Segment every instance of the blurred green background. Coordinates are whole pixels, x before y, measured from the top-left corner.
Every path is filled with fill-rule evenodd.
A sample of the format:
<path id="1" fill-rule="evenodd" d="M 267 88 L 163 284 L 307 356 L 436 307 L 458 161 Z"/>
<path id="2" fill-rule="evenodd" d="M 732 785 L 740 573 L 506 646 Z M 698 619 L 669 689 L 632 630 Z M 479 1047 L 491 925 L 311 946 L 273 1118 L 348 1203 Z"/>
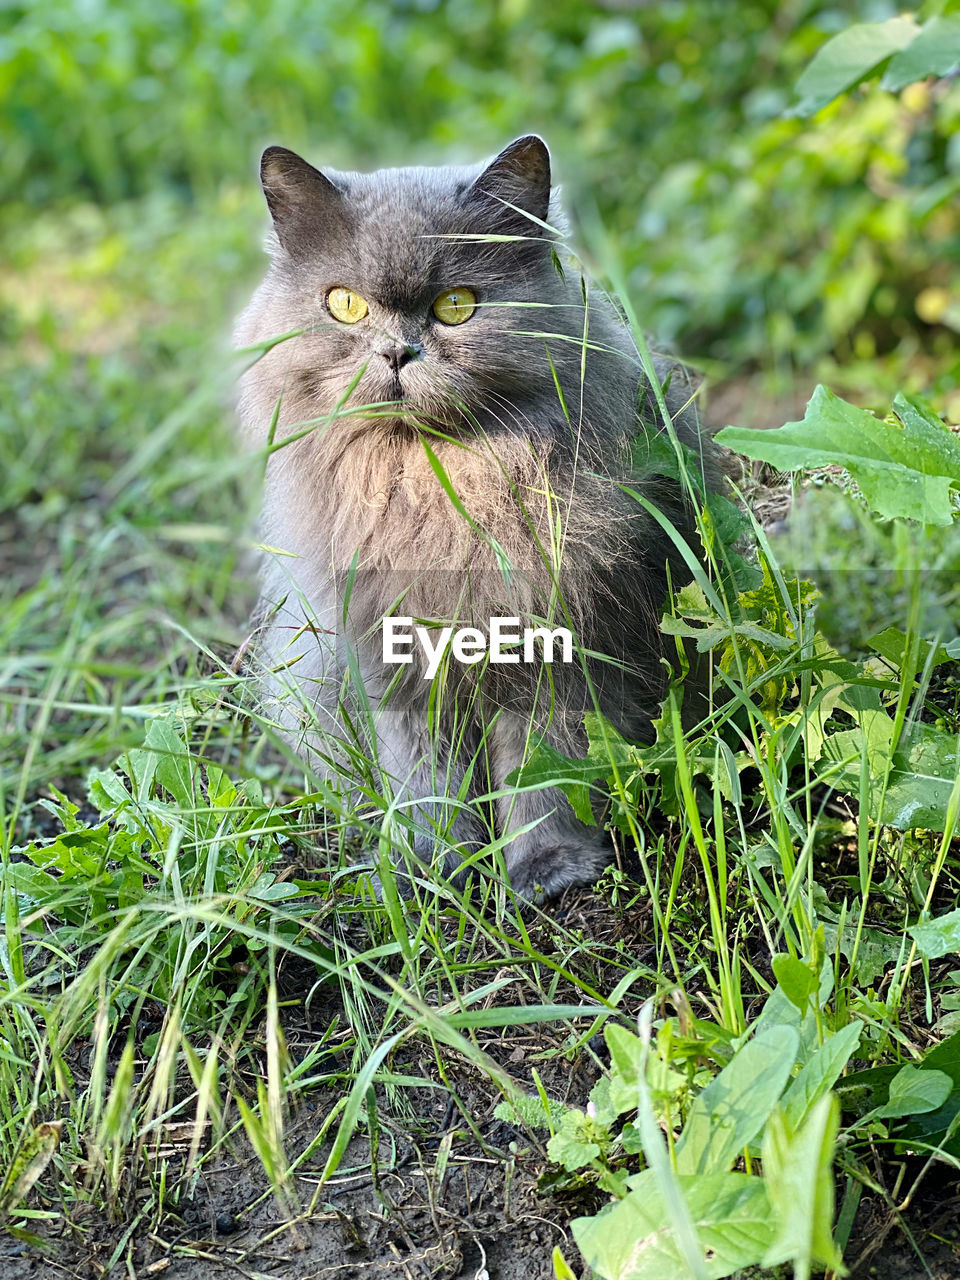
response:
<path id="1" fill-rule="evenodd" d="M 345 4 L 321 0 L 113 0 L 5 4 L 0 63 L 2 192 L 8 230 L 46 210 L 77 248 L 87 247 L 98 222 L 76 216 L 79 207 L 134 208 L 137 233 L 118 214 L 114 255 L 136 255 L 153 291 L 175 306 L 179 299 L 168 237 L 192 234 L 194 219 L 207 220 L 206 294 L 222 305 L 238 273 L 251 273 L 258 205 L 251 179 L 258 147 L 275 140 L 346 168 L 480 158 L 522 131 L 541 130 L 555 149 L 558 173 L 580 199 L 590 198 L 617 236 L 651 331 L 726 374 L 745 366 L 805 368 L 828 353 L 844 364 L 894 352 L 920 361 L 928 379 L 952 345 L 951 334 L 927 330 L 946 314 L 936 294 L 915 306 L 924 289 L 946 284 L 958 257 L 959 100 L 935 113 L 923 86 L 901 96 L 879 94 L 836 105 L 812 122 L 785 119 L 794 80 L 826 37 L 854 20 L 891 17 L 898 6 L 879 0 L 834 5 L 788 0 L 688 0 L 537 3 L 533 0 L 407 0 Z M 114 265 L 104 249 L 100 271 Z"/>
<path id="2" fill-rule="evenodd" d="M 881 20 L 897 12 L 887 0 L 662 0 L 553 1 L 519 0 L 113 0 L 6 0 L 0 21 L 0 652 L 34 655 L 15 664 L 16 717 L 33 715 L 59 670 L 58 698 L 97 705 L 84 730 L 94 740 L 61 742 L 78 760 L 159 686 L 141 656 L 180 680 L 196 641 L 236 644 L 253 595 L 249 545 L 258 478 L 230 444 L 230 322 L 259 276 L 265 215 L 254 173 L 259 148 L 274 141 L 303 151 L 314 163 L 353 167 L 481 159 L 531 129 L 547 136 L 569 207 L 590 220 L 598 213 L 622 262 L 638 313 L 658 344 L 675 349 L 708 375 L 707 420 L 773 426 L 799 414 L 816 380 L 881 411 L 897 389 L 924 392 L 955 421 L 959 419 L 960 91 L 956 79 L 912 86 L 895 96 L 875 88 L 842 97 L 810 120 L 790 116 L 796 78 L 826 38 L 856 20 Z"/>

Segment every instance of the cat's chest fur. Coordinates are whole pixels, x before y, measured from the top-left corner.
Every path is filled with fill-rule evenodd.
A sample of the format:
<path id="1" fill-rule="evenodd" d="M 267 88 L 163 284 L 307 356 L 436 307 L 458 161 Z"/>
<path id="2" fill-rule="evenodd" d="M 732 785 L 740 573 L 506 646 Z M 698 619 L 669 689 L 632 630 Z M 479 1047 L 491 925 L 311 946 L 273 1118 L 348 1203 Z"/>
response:
<path id="1" fill-rule="evenodd" d="M 376 428 L 338 439 L 334 437 L 299 443 L 276 469 L 269 486 L 268 517 L 271 539 L 293 552 L 292 575 L 315 613 L 334 606 L 338 621 L 348 597 L 351 633 L 378 650 L 381 619 L 396 614 L 486 629 L 494 616 L 541 617 L 555 580 L 574 586 L 573 578 L 590 579 L 588 561 L 610 543 L 586 527 L 590 504 L 550 466 L 552 450 L 539 449 L 519 434 L 494 441 L 467 440 L 463 444 L 403 431 Z M 566 543 L 561 557 L 553 544 L 558 530 Z"/>
<path id="2" fill-rule="evenodd" d="M 538 451 L 521 435 L 497 440 L 446 441 L 401 430 L 360 433 L 342 447 L 304 449 L 300 502 L 291 503 L 289 483 L 277 484 L 277 514 L 300 555 L 326 556 L 334 573 L 345 573 L 353 564 L 364 570 L 417 575 L 427 571 L 460 571 L 469 560 L 475 568 L 494 570 L 505 561 L 529 573 L 543 567 L 543 542 L 549 542 L 551 517 L 562 524 L 577 501 L 549 471 L 549 450 Z"/>

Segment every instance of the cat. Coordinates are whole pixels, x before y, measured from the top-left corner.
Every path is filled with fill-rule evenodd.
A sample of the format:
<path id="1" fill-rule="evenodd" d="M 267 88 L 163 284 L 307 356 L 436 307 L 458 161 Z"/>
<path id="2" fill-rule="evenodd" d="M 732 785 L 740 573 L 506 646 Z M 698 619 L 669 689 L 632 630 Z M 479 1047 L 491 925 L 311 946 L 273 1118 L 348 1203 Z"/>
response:
<path id="1" fill-rule="evenodd" d="M 277 722 L 311 766 L 336 781 L 362 756 L 376 760 L 399 868 L 405 829 L 415 865 L 435 861 L 460 885 L 477 852 L 499 834 L 511 887 L 520 898 L 543 900 L 595 879 L 612 855 L 602 828 L 581 823 L 559 789 L 518 789 L 508 781 L 539 736 L 568 757 L 584 753 L 584 712 L 597 709 L 630 739 L 645 739 L 665 687 L 659 619 L 670 571 L 675 585 L 690 576 L 670 537 L 626 488 L 640 489 L 689 541 L 693 515 L 677 481 L 638 473 L 630 451 L 665 428 L 629 330 L 612 301 L 585 281 L 567 252 L 546 143 L 533 134 L 516 139 L 490 162 L 471 167 L 395 168 L 366 174 L 317 169 L 284 147 L 269 147 L 261 158 L 261 183 L 272 220 L 269 270 L 237 324 L 237 345 L 268 347 L 241 379 L 238 416 L 248 445 L 270 446 L 261 535 L 274 550 L 263 569 L 259 649 Z M 425 658 L 415 643 L 401 666 L 384 663 L 382 620 L 400 614 L 416 624 L 473 626 L 487 638 L 492 618 L 567 627 L 577 637 L 579 659 L 571 663 L 445 662 L 442 684 L 424 678 Z M 711 472 L 710 445 L 701 439 L 683 373 L 662 360 L 658 367 L 677 434 Z M 491 793 L 495 827 L 479 796 Z"/>

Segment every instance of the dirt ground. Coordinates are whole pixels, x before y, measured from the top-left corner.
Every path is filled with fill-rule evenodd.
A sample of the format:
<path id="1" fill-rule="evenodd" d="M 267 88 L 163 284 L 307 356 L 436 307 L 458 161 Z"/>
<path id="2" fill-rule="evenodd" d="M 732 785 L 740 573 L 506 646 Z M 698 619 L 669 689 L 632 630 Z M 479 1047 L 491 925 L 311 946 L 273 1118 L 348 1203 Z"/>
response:
<path id="1" fill-rule="evenodd" d="M 516 1129 L 496 1121 L 486 1127 L 484 1138 L 503 1144 L 484 1153 L 474 1141 L 453 1140 L 445 1175 L 436 1178 L 436 1150 L 413 1140 L 399 1152 L 395 1167 L 373 1187 L 368 1174 L 338 1177 L 322 1191 L 315 1211 L 289 1223 L 278 1212 L 253 1155 L 224 1162 L 204 1173 L 192 1194 L 154 1228 L 147 1223 L 111 1224 L 75 1217 L 74 1228 L 50 1232 L 48 1257 L 11 1239 L 0 1247 L 0 1276 L 5 1280 L 161 1276 L 179 1280 L 226 1280 L 239 1276 L 257 1280 L 471 1280 L 551 1280 L 553 1248 L 556 1244 L 579 1275 L 579 1255 L 568 1231 L 569 1218 L 592 1209 L 591 1197 L 564 1198 L 537 1193 L 537 1157 Z M 932 1174 L 919 1206 L 904 1218 L 915 1249 L 878 1199 L 863 1197 L 846 1256 L 854 1280 L 959 1280 L 960 1264 L 960 1187 L 956 1179 Z M 368 1161 L 367 1141 L 353 1140 L 343 1167 Z M 305 1210 L 316 1184 L 316 1171 L 298 1179 L 298 1192 Z"/>
<path id="2" fill-rule="evenodd" d="M 405 1059 L 392 1063 L 392 1070 L 434 1083 L 437 1087 L 404 1087 L 390 1100 L 377 1086 L 375 1179 L 371 1174 L 371 1133 L 362 1129 L 353 1137 L 333 1178 L 318 1191 L 318 1182 L 331 1146 L 329 1137 L 297 1168 L 293 1222 L 286 1220 L 270 1192 L 262 1167 L 244 1139 L 207 1163 L 193 1185 L 175 1179 L 176 1152 L 171 1160 L 163 1212 L 135 1192 L 122 1222 L 110 1223 L 73 1206 L 68 1223 L 44 1181 L 30 1201 L 54 1215 L 44 1223 L 28 1223 L 46 1242 L 42 1251 L 8 1237 L 0 1243 L 0 1280 L 99 1280 L 108 1277 L 234 1280 L 485 1280 L 551 1280 L 553 1248 L 557 1245 L 577 1275 L 584 1271 L 568 1225 L 573 1217 L 597 1212 L 605 1197 L 593 1187 L 572 1186 L 545 1157 L 546 1133 L 514 1126 L 493 1115 L 501 1095 L 471 1062 L 445 1050 L 443 1081 L 429 1045 L 410 1042 Z M 899 1222 L 879 1194 L 863 1194 L 845 1255 L 854 1280 L 960 1280 L 960 1176 L 944 1164 L 931 1168 L 912 1207 Z M 603 1066 L 589 1046 L 570 1056 L 568 1023 L 484 1029 L 480 1047 L 528 1088 L 533 1065 L 550 1096 L 582 1107 Z M 557 908 L 565 924 L 613 941 L 621 937 L 641 958 L 649 928 L 647 903 L 616 912 L 600 892 L 573 889 Z M 306 1151 L 339 1094 L 318 1087 L 289 1121 L 284 1144 L 289 1156 Z M 295 1057 L 317 1033 L 287 1009 L 286 1042 Z M 919 1165 L 885 1188 L 894 1202 L 914 1183 Z M 898 1164 L 888 1158 L 873 1171 L 877 1179 L 897 1179 Z M 326 1024 L 337 1014 L 338 998 L 331 992 L 329 1007 L 313 1011 Z M 289 971 L 284 978 L 294 989 L 303 976 Z M 549 945 L 534 930 L 533 945 Z"/>
<path id="3" fill-rule="evenodd" d="M 193 1190 L 153 1228 L 145 1222 L 109 1224 L 74 1213 L 72 1230 L 64 1221 L 46 1234 L 48 1256 L 10 1239 L 0 1247 L 0 1276 L 5 1280 L 36 1280 L 68 1276 L 91 1280 L 102 1275 L 120 1248 L 110 1276 L 166 1276 L 192 1280 L 244 1276 L 254 1280 L 267 1275 L 283 1280 L 346 1280 L 353 1277 L 406 1280 L 474 1280 L 547 1280 L 552 1275 L 551 1252 L 558 1243 L 573 1265 L 579 1257 L 566 1226 L 572 1215 L 593 1210 L 598 1202 L 589 1194 L 573 1201 L 538 1194 L 535 1177 L 546 1161 L 523 1132 L 500 1121 L 484 1119 L 482 1146 L 451 1117 L 448 1128 L 410 1136 L 399 1130 L 379 1135 L 384 1168 L 372 1185 L 367 1138 L 355 1138 L 346 1151 L 340 1173 L 321 1190 L 314 1212 L 308 1212 L 329 1143 L 295 1182 L 302 1215 L 286 1222 L 269 1191 L 258 1161 L 243 1142 L 237 1156 L 206 1169 Z M 322 1118 L 304 1111 L 293 1124 L 289 1150 L 306 1145 Z M 448 1109 L 440 1092 L 420 1099 L 422 1117 L 443 1125 Z M 488 1099 L 475 1097 L 467 1102 L 489 1112 Z M 450 1159 L 440 1174 L 441 1152 Z"/>

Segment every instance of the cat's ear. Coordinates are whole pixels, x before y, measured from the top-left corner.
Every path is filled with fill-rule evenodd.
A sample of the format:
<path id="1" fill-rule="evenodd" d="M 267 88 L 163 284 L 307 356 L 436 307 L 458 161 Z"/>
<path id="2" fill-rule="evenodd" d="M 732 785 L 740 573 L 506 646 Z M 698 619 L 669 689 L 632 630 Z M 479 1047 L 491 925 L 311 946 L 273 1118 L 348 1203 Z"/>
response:
<path id="1" fill-rule="evenodd" d="M 470 192 L 494 197 L 517 207 L 541 221 L 546 221 L 549 206 L 551 177 L 549 152 L 543 140 L 535 135 L 527 135 L 515 140 L 490 163 L 473 183 Z"/>
<path id="2" fill-rule="evenodd" d="M 342 191 L 327 177 L 294 152 L 279 146 L 271 146 L 264 151 L 260 163 L 260 178 L 262 187 L 278 238 L 285 247 L 297 225 L 309 219 L 314 222 L 324 220 L 342 201 Z"/>

